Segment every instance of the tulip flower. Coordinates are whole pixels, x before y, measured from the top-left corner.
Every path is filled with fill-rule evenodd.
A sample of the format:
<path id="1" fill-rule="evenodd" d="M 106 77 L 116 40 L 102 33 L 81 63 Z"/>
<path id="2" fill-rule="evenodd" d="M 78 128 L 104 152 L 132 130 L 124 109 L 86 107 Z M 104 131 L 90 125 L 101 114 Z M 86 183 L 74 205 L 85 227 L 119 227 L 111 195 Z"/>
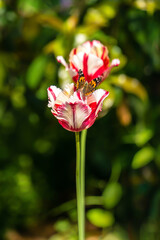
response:
<path id="1" fill-rule="evenodd" d="M 63 90 L 55 86 L 51 86 L 47 89 L 48 93 L 48 105 L 51 109 L 52 114 L 57 118 L 62 127 L 69 131 L 75 132 L 76 146 L 76 180 L 77 202 L 78 228 L 78 240 L 85 240 L 85 149 L 87 129 L 93 125 L 98 115 L 101 110 L 104 99 L 108 96 L 109 92 L 102 89 L 95 90 L 98 85 L 108 76 L 112 68 L 119 65 L 120 63 L 119 59 L 115 59 L 110 63 L 108 55 L 108 49 L 97 40 L 92 41 L 88 41 L 74 49 L 70 52 L 69 59 L 69 63 L 68 65 L 62 56 L 57 57 L 58 62 L 63 64 L 75 83 L 68 84 Z M 81 134 L 81 140 L 79 139 Z"/>
<path id="2" fill-rule="evenodd" d="M 104 99 L 108 96 L 109 92 L 105 91 L 106 90 L 100 89 L 96 90 L 88 96 L 83 95 L 83 93 L 79 90 L 75 90 L 75 87 L 73 83 L 67 85 L 63 91 L 55 86 L 51 86 L 47 89 L 48 93 L 48 98 L 49 100 L 48 105 L 51 109 L 52 114 L 57 118 L 59 123 L 67 130 L 74 132 L 79 132 L 92 126 L 101 110 Z"/>
<path id="3" fill-rule="evenodd" d="M 67 64 L 65 60 L 62 56 L 58 56 L 57 58 L 58 62 L 59 62 L 64 65 L 66 69 L 69 73 L 74 81 L 75 82 L 77 82 L 78 78 L 78 72 L 80 68 L 83 71 L 86 81 L 90 82 L 91 80 L 100 76 L 102 77 L 102 81 L 108 76 L 112 68 L 118 66 L 120 63 L 119 59 L 113 59 L 110 65 L 110 61 L 108 55 L 108 51 L 107 47 L 102 44 L 98 41 L 96 40 L 92 40 L 94 41 L 88 41 L 79 46 L 71 51 L 69 57 L 69 64 Z"/>

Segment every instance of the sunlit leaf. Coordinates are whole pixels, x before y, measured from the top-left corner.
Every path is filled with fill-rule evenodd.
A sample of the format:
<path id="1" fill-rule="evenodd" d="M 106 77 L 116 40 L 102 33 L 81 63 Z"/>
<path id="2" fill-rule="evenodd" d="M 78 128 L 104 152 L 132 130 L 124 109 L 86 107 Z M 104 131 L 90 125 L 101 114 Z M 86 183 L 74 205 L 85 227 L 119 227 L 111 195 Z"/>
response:
<path id="1" fill-rule="evenodd" d="M 154 156 L 155 156 L 155 152 L 153 148 L 149 146 L 147 147 L 145 147 L 139 150 L 134 156 L 132 163 L 132 167 L 135 169 L 140 168 L 146 165 L 153 160 Z"/>
<path id="2" fill-rule="evenodd" d="M 59 56 L 64 56 L 65 54 L 64 42 L 62 37 L 60 38 L 56 37 L 58 38 L 56 39 L 55 40 L 48 43 L 44 48 L 44 52 L 48 54 L 49 53 L 54 53 L 55 55 L 56 56 L 61 55 Z"/>
<path id="3" fill-rule="evenodd" d="M 63 28 L 65 32 L 70 32 L 74 31 L 77 25 L 78 21 L 78 14 L 74 14 L 72 15 L 68 18 L 64 24 Z"/>
<path id="4" fill-rule="evenodd" d="M 4 1 L 2 0 L 0 0 L 0 9 L 2 9 L 5 5 Z"/>
<path id="5" fill-rule="evenodd" d="M 157 6 L 156 3 L 156 1 L 152 0 L 148 1 L 142 0 L 136 0 L 134 3 L 135 6 L 140 9 L 143 10 L 147 11 L 148 13 L 152 15 L 155 11 Z"/>
<path id="6" fill-rule="evenodd" d="M 69 230 L 71 226 L 68 220 L 60 220 L 58 221 L 54 224 L 54 226 L 55 230 L 59 232 L 63 232 L 61 233 L 68 231 Z"/>
<path id="7" fill-rule="evenodd" d="M 112 183 L 108 183 L 103 193 L 104 201 L 104 203 L 105 207 L 110 208 L 112 208 L 116 206 L 120 200 L 122 196 L 122 189 L 121 185 L 117 182 L 110 182 Z"/>
<path id="8" fill-rule="evenodd" d="M 106 18 L 111 19 L 115 17 L 116 13 L 116 8 L 111 5 L 112 4 L 102 3 L 98 8 L 101 13 L 103 13 L 103 14 Z"/>
<path id="9" fill-rule="evenodd" d="M 29 87 L 34 89 L 35 88 L 37 87 L 41 80 L 44 73 L 44 72 L 46 65 L 47 60 L 45 56 L 41 55 L 39 56 L 35 59 L 33 61 L 29 67 L 29 68 L 27 72 L 26 80 Z"/>
<path id="10" fill-rule="evenodd" d="M 25 15 L 29 16 L 38 12 L 40 9 L 42 5 L 42 2 L 37 0 L 34 1 L 30 0 L 25 1 L 21 0 L 19 0 L 18 3 L 18 10 Z"/>
<path id="11" fill-rule="evenodd" d="M 136 146 L 141 146 L 148 142 L 152 137 L 153 135 L 153 130 L 149 129 L 144 129 L 141 131 L 137 132 L 137 134 L 135 136 L 135 143 L 138 145 Z"/>
<path id="12" fill-rule="evenodd" d="M 135 130 L 130 134 L 124 137 L 125 142 L 130 143 L 134 143 L 138 146 L 140 147 L 147 143 L 152 137 L 153 135 L 153 130 L 148 128 L 142 128 L 141 126 L 140 130 L 138 126 L 138 129 Z"/>
<path id="13" fill-rule="evenodd" d="M 77 26 L 77 29 L 76 30 L 78 34 L 84 34 L 89 37 L 94 35 L 98 30 L 99 32 L 99 27 L 95 24 L 87 24 L 89 25 L 85 24 L 83 25 Z"/>
<path id="14" fill-rule="evenodd" d="M 99 10 L 98 12 L 98 9 L 93 8 L 89 8 L 84 18 L 85 25 L 86 23 L 88 25 L 92 24 L 90 25 L 94 24 L 98 26 L 105 26 L 107 22 L 107 20 Z"/>
<path id="15" fill-rule="evenodd" d="M 52 15 L 43 14 L 39 14 L 35 16 L 34 17 L 35 21 L 36 21 L 41 24 L 43 25 L 45 24 L 46 26 L 46 24 L 51 27 L 57 30 L 62 31 L 63 31 L 63 22 L 59 17 Z"/>
<path id="16" fill-rule="evenodd" d="M 123 74 L 115 76 L 112 76 L 110 77 L 111 81 L 109 82 L 115 85 L 120 87 L 128 93 L 131 93 L 135 95 L 141 99 L 143 100 L 147 100 L 148 98 L 147 92 L 143 85 L 136 79 L 132 78 L 129 77 Z"/>
<path id="17" fill-rule="evenodd" d="M 101 228 L 112 226 L 114 222 L 114 217 L 112 213 L 108 211 L 106 211 L 102 209 L 96 208 L 97 209 L 92 209 L 87 212 L 87 217 L 90 222 L 94 225 L 98 227 L 103 227 Z"/>

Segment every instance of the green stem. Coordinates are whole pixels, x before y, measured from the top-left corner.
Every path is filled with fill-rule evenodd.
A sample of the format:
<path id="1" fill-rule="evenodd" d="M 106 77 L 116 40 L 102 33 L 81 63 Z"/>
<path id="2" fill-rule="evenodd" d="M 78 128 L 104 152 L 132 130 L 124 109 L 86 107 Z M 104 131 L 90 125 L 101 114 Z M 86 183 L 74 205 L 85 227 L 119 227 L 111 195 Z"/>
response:
<path id="1" fill-rule="evenodd" d="M 77 204 L 78 222 L 78 232 L 79 240 L 84 240 L 85 238 L 85 154 L 86 138 L 87 130 L 83 130 L 81 136 L 81 143 L 80 145 L 80 140 L 79 133 L 75 133 L 76 141 L 76 181 L 77 199 Z"/>
<path id="2" fill-rule="evenodd" d="M 81 134 L 81 174 L 80 172 L 81 176 L 81 188 L 82 200 L 82 204 L 81 208 L 82 214 L 83 224 L 82 228 L 83 226 L 83 239 L 85 239 L 85 156 L 86 146 L 86 142 L 87 130 L 83 130 Z"/>
<path id="3" fill-rule="evenodd" d="M 79 238 L 77 239 L 81 240 L 85 240 L 83 238 L 83 223 L 81 207 L 82 206 L 82 202 L 81 185 L 81 173 L 80 175 L 81 167 L 80 150 L 80 141 L 79 132 L 77 132 L 75 133 L 76 143 L 76 184 L 77 200 L 77 206 L 78 222 L 78 234 Z"/>

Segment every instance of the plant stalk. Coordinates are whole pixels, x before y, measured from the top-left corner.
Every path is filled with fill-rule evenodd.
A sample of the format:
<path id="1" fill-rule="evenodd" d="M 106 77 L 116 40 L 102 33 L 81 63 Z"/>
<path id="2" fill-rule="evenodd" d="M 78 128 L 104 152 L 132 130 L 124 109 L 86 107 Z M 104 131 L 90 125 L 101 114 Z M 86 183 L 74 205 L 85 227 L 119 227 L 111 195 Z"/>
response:
<path id="1" fill-rule="evenodd" d="M 75 133 L 76 145 L 76 183 L 77 201 L 77 205 L 78 223 L 78 239 L 80 240 L 84 240 L 85 238 L 85 152 L 86 140 L 86 136 L 87 130 L 83 130 L 81 136 L 81 145 L 80 142 L 80 136 L 79 132 L 77 132 Z"/>

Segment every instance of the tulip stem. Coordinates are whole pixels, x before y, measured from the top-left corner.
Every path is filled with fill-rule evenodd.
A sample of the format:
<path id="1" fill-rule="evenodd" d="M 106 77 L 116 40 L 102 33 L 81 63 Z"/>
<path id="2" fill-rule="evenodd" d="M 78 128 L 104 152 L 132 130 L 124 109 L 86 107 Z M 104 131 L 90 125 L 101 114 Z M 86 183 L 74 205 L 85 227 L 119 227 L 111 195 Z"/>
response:
<path id="1" fill-rule="evenodd" d="M 85 238 L 85 197 L 85 154 L 86 136 L 87 130 L 83 130 L 81 136 L 81 145 L 80 142 L 80 137 L 79 132 L 77 132 L 75 133 L 76 141 L 76 182 L 77 200 L 77 205 L 78 223 L 78 232 L 79 240 L 84 240 Z"/>
<path id="2" fill-rule="evenodd" d="M 80 171 L 81 167 L 80 150 L 80 139 L 79 132 L 77 132 L 75 133 L 76 143 L 76 185 L 77 201 L 77 207 L 78 223 L 78 237 L 79 235 L 78 239 L 81 240 L 83 240 L 83 229 L 82 225 L 83 223 L 81 207 L 82 203 L 81 185 L 81 181 L 80 177 L 81 177 Z"/>
<path id="3" fill-rule="evenodd" d="M 83 130 L 81 134 L 81 185 L 82 201 L 82 213 L 83 227 L 84 231 L 83 229 L 83 239 L 85 239 L 85 156 L 86 146 L 86 142 L 87 130 Z"/>

